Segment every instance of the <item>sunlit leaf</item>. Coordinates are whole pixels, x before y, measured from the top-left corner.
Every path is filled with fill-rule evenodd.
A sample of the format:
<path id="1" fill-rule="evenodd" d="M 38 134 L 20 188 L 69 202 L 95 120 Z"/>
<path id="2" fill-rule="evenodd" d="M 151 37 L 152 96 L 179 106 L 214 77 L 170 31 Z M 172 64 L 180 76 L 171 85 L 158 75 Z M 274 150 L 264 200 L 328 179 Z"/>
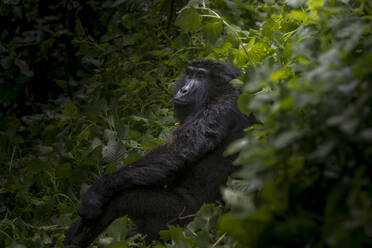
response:
<path id="1" fill-rule="evenodd" d="M 306 12 L 296 10 L 292 10 L 287 16 L 289 19 L 298 21 L 302 21 L 306 20 L 308 16 L 307 16 Z"/>
<path id="2" fill-rule="evenodd" d="M 177 18 L 175 24 L 180 27 L 183 31 L 188 32 L 194 31 L 198 30 L 201 26 L 201 22 L 202 18 L 201 17 L 196 10 L 197 9 L 191 8 L 187 8 L 183 10 Z"/>
<path id="3" fill-rule="evenodd" d="M 309 8 L 310 10 L 315 11 L 316 11 L 317 8 L 321 8 L 324 4 L 324 0 L 309 0 L 308 2 Z"/>
<path id="4" fill-rule="evenodd" d="M 288 68 L 284 68 L 277 70 L 271 74 L 270 79 L 270 80 L 275 81 L 279 81 L 279 80 L 288 78 L 291 74 L 291 70 Z"/>

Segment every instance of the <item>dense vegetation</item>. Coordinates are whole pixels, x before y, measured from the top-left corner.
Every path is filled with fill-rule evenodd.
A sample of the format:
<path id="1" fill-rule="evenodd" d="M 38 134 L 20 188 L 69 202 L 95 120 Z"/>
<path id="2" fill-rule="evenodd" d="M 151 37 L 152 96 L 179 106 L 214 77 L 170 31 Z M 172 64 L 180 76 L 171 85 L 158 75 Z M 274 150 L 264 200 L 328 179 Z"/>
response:
<path id="1" fill-rule="evenodd" d="M 245 75 L 230 83 L 244 92 L 237 103 L 244 114 L 254 113 L 262 123 L 246 130 L 246 137 L 232 144 L 225 154 L 241 153 L 235 163 L 242 168 L 222 190 L 227 203 L 227 210 L 210 204 L 205 206 L 185 229 L 172 226 L 161 234 L 163 241 L 157 247 L 372 247 L 372 144 L 372 3 L 368 0 L 253 0 L 177 1 L 173 0 L 131 1 L 77 1 L 67 0 L 56 3 L 45 0 L 1 0 L 0 5 L 0 21 L 3 27 L 0 32 L 0 99 L 2 115 L 0 122 L 0 247 L 45 247 L 52 243 L 60 247 L 67 227 L 77 218 L 76 210 L 81 193 L 97 178 L 137 159 L 150 149 L 165 142 L 176 124 L 172 116 L 171 90 L 181 70 L 188 62 L 203 58 L 222 59 L 242 68 Z M 143 238 L 138 236 L 128 240 L 124 239 L 130 220 L 124 217 L 113 224 L 95 244 L 99 247 L 144 247 Z"/>

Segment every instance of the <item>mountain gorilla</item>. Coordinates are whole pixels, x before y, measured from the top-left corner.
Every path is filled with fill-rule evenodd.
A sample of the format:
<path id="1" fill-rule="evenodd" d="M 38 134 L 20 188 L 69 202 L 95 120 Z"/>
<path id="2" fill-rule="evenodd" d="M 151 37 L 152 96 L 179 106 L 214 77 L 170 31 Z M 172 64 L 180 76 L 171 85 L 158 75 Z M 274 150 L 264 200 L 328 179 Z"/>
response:
<path id="1" fill-rule="evenodd" d="M 180 126 L 173 132 L 171 140 L 166 144 L 155 148 L 141 159 L 97 180 L 82 197 L 78 212 L 81 218 L 71 226 L 66 235 L 64 245 L 72 247 L 87 247 L 112 221 L 121 216 L 127 215 L 136 223 L 138 231 L 146 235 L 149 240 L 157 239 L 159 231 L 167 228 L 167 223 L 183 225 L 191 220 L 189 216 L 196 213 L 203 203 L 221 201 L 220 189 L 234 169 L 232 165 L 233 157 L 224 157 L 223 152 L 230 143 L 244 134 L 243 129 L 255 123 L 254 116 L 248 117 L 239 112 L 237 105 L 237 99 L 240 93 L 229 85 L 229 81 L 241 75 L 241 70 L 234 67 L 224 62 L 213 60 L 203 60 L 189 64 L 183 71 L 183 75 L 176 86 L 177 92 L 174 98 L 174 115 L 180 122 Z"/>

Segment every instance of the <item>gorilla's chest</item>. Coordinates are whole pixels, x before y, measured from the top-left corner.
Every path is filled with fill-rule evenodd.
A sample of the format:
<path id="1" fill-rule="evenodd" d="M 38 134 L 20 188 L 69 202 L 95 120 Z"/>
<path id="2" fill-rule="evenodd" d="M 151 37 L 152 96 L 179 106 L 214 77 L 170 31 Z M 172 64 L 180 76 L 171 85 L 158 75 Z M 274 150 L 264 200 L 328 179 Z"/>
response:
<path id="1" fill-rule="evenodd" d="M 220 187 L 225 184 L 228 176 L 237 168 L 231 164 L 235 157 L 224 157 L 223 153 L 226 148 L 225 144 L 221 146 L 205 156 L 194 164 L 189 166 L 182 174 L 175 183 L 173 187 L 180 189 L 184 192 L 193 195 L 202 202 L 213 202 L 220 199 Z"/>

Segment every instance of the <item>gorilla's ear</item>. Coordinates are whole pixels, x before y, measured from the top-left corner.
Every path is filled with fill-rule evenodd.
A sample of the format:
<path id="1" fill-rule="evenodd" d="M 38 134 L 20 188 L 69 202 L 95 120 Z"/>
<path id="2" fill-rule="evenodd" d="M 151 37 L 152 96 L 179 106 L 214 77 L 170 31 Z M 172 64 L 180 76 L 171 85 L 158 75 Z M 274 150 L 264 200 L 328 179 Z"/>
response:
<path id="1" fill-rule="evenodd" d="M 242 70 L 239 68 L 237 68 L 231 65 L 229 65 L 229 69 L 232 77 L 232 79 L 228 81 L 231 81 L 233 79 L 237 78 L 242 75 Z"/>
<path id="2" fill-rule="evenodd" d="M 221 79 L 221 83 L 227 83 L 231 81 L 233 79 L 237 78 L 242 75 L 242 70 L 239 68 L 237 68 L 225 62 L 221 62 L 221 65 L 219 69 L 214 71 L 218 73 L 217 77 Z"/>

